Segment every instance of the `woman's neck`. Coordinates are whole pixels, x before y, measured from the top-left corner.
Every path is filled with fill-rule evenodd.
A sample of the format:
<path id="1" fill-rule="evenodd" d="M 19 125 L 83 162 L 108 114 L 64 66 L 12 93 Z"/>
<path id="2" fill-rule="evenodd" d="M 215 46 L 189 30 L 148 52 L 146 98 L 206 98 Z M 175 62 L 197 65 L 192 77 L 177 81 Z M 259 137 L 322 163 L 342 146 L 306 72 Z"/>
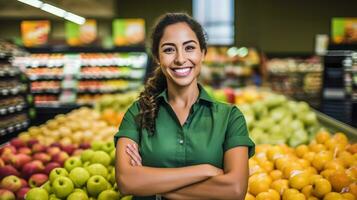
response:
<path id="1" fill-rule="evenodd" d="M 191 107 L 193 103 L 194 104 L 197 99 L 199 95 L 199 90 L 198 86 L 197 81 L 192 82 L 189 86 L 182 87 L 176 86 L 178 85 L 168 84 L 170 83 L 167 84 L 168 88 L 168 100 L 171 105 L 174 105 L 185 108 L 186 107 Z"/>

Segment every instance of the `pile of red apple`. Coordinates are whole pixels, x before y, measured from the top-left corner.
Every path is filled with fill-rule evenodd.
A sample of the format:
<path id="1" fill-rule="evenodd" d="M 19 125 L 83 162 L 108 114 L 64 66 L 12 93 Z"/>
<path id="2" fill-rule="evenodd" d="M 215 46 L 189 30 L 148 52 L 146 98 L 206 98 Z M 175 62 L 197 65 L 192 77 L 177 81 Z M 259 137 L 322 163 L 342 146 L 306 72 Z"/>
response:
<path id="1" fill-rule="evenodd" d="M 24 196 L 29 189 L 35 187 L 39 187 L 48 180 L 48 175 L 52 169 L 63 166 L 66 159 L 73 155 L 79 155 L 82 150 L 72 144 L 62 145 L 58 143 L 54 143 L 49 146 L 42 144 L 36 139 L 23 140 L 19 138 L 15 138 L 10 141 L 10 143 L 6 144 L 0 148 L 0 199 L 24 199 Z M 82 145 L 81 148 L 88 148 L 90 145 Z"/>
<path id="2" fill-rule="evenodd" d="M 81 155 L 76 155 L 68 158 L 65 162 L 63 167 L 55 167 L 50 173 L 48 178 L 41 187 L 32 188 L 26 195 L 26 200 L 43 199 L 53 199 L 51 200 L 62 199 L 72 200 L 85 199 L 112 200 L 124 199 L 128 200 L 132 198 L 129 196 L 120 198 L 121 196 L 118 191 L 115 180 L 115 170 L 114 166 L 115 162 L 115 149 L 113 141 L 107 142 L 103 142 L 97 141 L 91 144 L 93 148 L 82 151 Z"/>

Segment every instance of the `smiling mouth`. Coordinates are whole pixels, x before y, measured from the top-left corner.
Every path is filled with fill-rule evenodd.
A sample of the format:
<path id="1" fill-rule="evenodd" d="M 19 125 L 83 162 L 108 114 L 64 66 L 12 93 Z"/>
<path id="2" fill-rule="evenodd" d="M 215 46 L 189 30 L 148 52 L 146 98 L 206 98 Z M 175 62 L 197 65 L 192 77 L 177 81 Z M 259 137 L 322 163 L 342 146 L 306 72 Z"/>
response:
<path id="1" fill-rule="evenodd" d="M 174 68 L 170 69 L 174 72 L 174 75 L 180 77 L 184 77 L 190 74 L 190 71 L 191 73 L 193 67 L 181 67 L 179 68 Z"/>

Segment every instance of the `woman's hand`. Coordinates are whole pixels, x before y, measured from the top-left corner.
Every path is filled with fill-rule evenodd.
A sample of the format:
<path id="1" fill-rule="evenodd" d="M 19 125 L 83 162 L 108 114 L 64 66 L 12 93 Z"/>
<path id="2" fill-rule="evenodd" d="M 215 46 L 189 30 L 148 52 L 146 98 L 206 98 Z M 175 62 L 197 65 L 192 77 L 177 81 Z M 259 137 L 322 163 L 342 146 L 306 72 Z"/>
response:
<path id="1" fill-rule="evenodd" d="M 126 152 L 130 157 L 131 158 L 130 163 L 133 166 L 142 166 L 142 159 L 139 153 L 139 150 L 136 144 L 128 144 L 126 147 Z"/>

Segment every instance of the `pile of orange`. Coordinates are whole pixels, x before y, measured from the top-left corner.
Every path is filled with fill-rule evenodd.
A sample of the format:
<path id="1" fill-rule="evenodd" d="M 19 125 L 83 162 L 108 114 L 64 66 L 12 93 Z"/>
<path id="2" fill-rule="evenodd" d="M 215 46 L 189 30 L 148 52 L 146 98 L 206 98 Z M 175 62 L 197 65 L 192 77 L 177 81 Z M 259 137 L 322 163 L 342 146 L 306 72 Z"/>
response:
<path id="1" fill-rule="evenodd" d="M 329 200 L 357 200 L 357 143 L 350 144 L 345 134 L 339 133 L 332 135 L 325 131 L 317 133 L 314 140 L 307 145 L 300 145 L 295 148 L 288 147 L 287 145 L 258 145 L 256 148 L 256 155 L 249 160 L 250 175 L 246 200 L 281 200 L 314 200 L 318 199 Z"/>

